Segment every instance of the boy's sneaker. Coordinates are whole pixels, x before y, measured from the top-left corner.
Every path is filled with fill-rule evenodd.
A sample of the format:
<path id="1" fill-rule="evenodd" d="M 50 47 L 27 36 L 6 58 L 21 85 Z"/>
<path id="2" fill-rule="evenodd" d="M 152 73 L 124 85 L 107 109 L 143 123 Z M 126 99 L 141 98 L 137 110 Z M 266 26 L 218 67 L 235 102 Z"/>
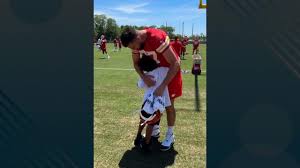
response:
<path id="1" fill-rule="evenodd" d="M 140 146 L 141 142 L 144 137 L 140 134 L 138 135 L 137 136 L 134 141 L 134 145 L 137 147 Z"/>
<path id="2" fill-rule="evenodd" d="M 150 152 L 151 150 L 151 140 L 149 144 L 146 144 L 146 143 L 145 139 L 143 139 L 140 144 L 140 147 L 142 151 L 146 152 Z"/>
<path id="3" fill-rule="evenodd" d="M 160 148 L 161 151 L 168 151 L 173 145 L 175 141 L 175 137 L 173 133 L 171 134 L 167 134 L 165 140 L 161 143 Z"/>
<path id="4" fill-rule="evenodd" d="M 159 125 L 155 125 L 154 124 L 153 129 L 151 136 L 154 138 L 158 139 L 160 136 L 160 129 Z"/>

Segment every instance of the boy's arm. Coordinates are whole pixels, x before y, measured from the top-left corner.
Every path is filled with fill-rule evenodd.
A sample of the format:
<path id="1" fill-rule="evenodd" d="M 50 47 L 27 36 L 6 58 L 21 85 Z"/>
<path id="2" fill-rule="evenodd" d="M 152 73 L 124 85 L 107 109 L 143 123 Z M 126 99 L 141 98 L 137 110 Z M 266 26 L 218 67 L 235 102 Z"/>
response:
<path id="1" fill-rule="evenodd" d="M 145 88 L 146 86 L 143 80 L 140 78 L 138 81 L 137 86 L 140 88 Z"/>

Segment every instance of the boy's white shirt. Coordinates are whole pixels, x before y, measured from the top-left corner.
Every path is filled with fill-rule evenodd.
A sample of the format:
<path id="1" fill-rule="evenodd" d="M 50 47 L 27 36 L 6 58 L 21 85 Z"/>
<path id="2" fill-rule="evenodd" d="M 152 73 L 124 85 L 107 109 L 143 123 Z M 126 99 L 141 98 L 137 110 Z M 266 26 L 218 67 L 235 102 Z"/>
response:
<path id="1" fill-rule="evenodd" d="M 169 68 L 165 67 L 159 67 L 154 70 L 147 73 L 145 74 L 153 76 L 155 81 L 155 85 L 151 87 L 148 87 L 141 78 L 139 79 L 138 83 L 138 87 L 146 89 L 145 90 L 143 101 L 144 103 L 146 99 L 147 101 L 142 109 L 149 114 L 153 114 L 154 112 L 158 110 L 162 113 L 165 109 L 165 107 L 171 106 L 171 103 L 168 90 L 168 87 L 166 87 L 164 91 L 162 96 L 158 97 L 154 97 L 153 94 L 153 93 L 158 86 L 162 83 L 166 76 L 168 72 Z M 150 103 L 153 102 L 152 104 Z"/>

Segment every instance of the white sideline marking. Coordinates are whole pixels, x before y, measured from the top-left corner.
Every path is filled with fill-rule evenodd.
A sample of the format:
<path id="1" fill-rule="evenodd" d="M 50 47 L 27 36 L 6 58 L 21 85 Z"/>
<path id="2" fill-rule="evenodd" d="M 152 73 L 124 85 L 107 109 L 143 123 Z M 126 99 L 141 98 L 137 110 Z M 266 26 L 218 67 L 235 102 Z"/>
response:
<path id="1" fill-rule="evenodd" d="M 93 69 L 100 70 L 113 70 L 126 71 L 133 71 L 136 69 L 132 69 L 120 68 L 95 68 Z M 206 73 L 206 71 L 201 71 L 204 73 Z M 189 72 L 190 72 L 190 71 L 189 70 Z"/>

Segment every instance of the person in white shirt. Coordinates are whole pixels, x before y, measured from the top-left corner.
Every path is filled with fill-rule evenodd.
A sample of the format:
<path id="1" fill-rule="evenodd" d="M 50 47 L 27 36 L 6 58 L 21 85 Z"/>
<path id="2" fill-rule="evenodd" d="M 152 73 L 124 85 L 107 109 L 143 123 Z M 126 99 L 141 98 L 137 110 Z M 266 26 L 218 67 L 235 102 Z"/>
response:
<path id="1" fill-rule="evenodd" d="M 154 126 L 158 127 L 162 113 L 165 111 L 165 107 L 170 106 L 171 102 L 169 96 L 168 88 L 166 87 L 164 91 L 162 96 L 154 96 L 153 92 L 158 88 L 165 78 L 168 72 L 169 68 L 165 67 L 158 67 L 157 62 L 153 60 L 150 56 L 143 55 L 139 62 L 140 69 L 148 73 L 146 74 L 152 76 L 154 81 L 156 81 L 155 85 L 150 87 L 147 86 L 142 79 L 139 79 L 138 84 L 138 88 L 144 88 L 145 90 L 142 107 L 140 113 L 140 120 L 138 132 L 133 145 L 140 147 L 143 151 L 150 151 L 151 142 L 151 138 L 153 138 L 153 132 Z M 141 134 L 145 126 L 147 125 L 145 137 Z"/>

